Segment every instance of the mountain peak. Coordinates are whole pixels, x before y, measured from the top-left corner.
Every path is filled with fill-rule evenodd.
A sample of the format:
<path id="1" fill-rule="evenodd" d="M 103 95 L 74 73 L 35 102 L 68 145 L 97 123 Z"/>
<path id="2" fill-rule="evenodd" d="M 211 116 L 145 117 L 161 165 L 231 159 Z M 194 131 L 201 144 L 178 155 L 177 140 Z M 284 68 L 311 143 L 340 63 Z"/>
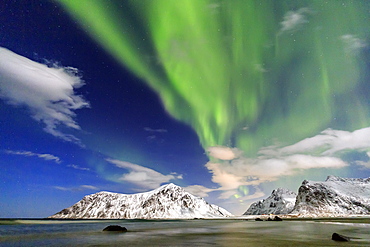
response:
<path id="1" fill-rule="evenodd" d="M 158 189 L 171 188 L 178 188 L 182 189 L 183 188 L 179 186 L 172 183 L 168 183 L 168 184 L 163 185 L 158 188 Z"/>
<path id="2" fill-rule="evenodd" d="M 294 192 L 288 189 L 282 188 L 277 188 L 277 189 L 272 191 L 272 194 L 277 195 L 291 194 L 295 194 Z"/>
<path id="3" fill-rule="evenodd" d="M 185 192 L 183 188 L 172 183 L 170 183 L 148 192 L 133 194 L 124 194 L 108 192 L 104 191 L 85 196 L 84 198 L 75 204 L 49 217 L 50 218 L 86 218 L 109 219 L 128 219 L 143 218 L 147 219 L 156 218 L 202 218 L 223 217 L 232 216 L 228 211 L 215 205 L 209 204 L 202 198 L 196 197 L 187 192 Z"/>
<path id="4" fill-rule="evenodd" d="M 296 193 L 287 189 L 281 188 L 272 191 L 271 195 L 265 199 L 256 202 L 252 204 L 244 214 L 245 215 L 251 215 L 274 214 L 287 214 L 293 209 L 295 201 Z"/>
<path id="5" fill-rule="evenodd" d="M 319 216 L 323 217 L 356 214 L 370 214 L 370 178 L 365 179 L 357 178 L 343 178 L 335 176 L 328 176 L 325 182 L 306 181 L 300 186 L 294 209 L 292 213 L 307 216 Z"/>
<path id="6" fill-rule="evenodd" d="M 370 214 L 370 178 L 343 178 L 336 176 L 328 176 L 325 182 L 319 182 L 304 180 L 298 190 L 298 194 L 288 190 L 280 188 L 273 190 L 270 196 L 263 200 L 253 203 L 243 215 L 274 214 L 295 214 L 306 217 L 327 217 L 363 214 Z"/>
<path id="7" fill-rule="evenodd" d="M 344 181 L 347 180 L 338 176 L 330 175 L 329 175 L 325 181 Z"/>

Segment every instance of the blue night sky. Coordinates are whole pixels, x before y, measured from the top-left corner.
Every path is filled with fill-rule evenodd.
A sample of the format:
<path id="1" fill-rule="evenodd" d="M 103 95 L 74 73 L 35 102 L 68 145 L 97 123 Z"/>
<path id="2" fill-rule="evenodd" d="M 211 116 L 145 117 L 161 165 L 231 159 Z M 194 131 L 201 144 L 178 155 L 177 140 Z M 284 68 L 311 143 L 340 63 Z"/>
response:
<path id="1" fill-rule="evenodd" d="M 236 1 L 207 0 L 79 1 L 68 0 L 50 1 L 2 1 L 0 10 L 0 217 L 46 217 L 74 204 L 84 196 L 104 190 L 127 194 L 147 191 L 171 182 L 183 187 L 188 191 L 222 207 L 237 215 L 243 213 L 252 202 L 266 197 L 278 186 L 296 191 L 303 179 L 323 181 L 329 175 L 364 178 L 370 176 L 370 85 L 370 3 L 366 1 Z"/>

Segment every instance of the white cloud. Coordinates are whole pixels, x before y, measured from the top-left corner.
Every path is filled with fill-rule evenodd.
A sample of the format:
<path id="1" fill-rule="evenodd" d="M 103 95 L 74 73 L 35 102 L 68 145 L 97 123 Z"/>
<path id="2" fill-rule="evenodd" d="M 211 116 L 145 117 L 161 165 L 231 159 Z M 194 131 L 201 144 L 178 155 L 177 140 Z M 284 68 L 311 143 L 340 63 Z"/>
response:
<path id="1" fill-rule="evenodd" d="M 296 11 L 290 11 L 285 14 L 283 18 L 283 21 L 280 23 L 282 27 L 281 28 L 280 33 L 286 32 L 290 32 L 295 31 L 301 27 L 304 24 L 309 22 L 307 19 L 306 14 L 310 13 L 311 11 L 307 8 L 302 8 Z"/>
<path id="2" fill-rule="evenodd" d="M 355 161 L 355 165 L 362 166 L 363 169 L 370 169 L 370 161 L 365 162 L 363 161 Z"/>
<path id="3" fill-rule="evenodd" d="M 179 179 L 183 179 L 183 175 L 181 174 L 179 174 L 175 172 L 171 172 L 170 174 L 175 176 L 175 178 Z"/>
<path id="4" fill-rule="evenodd" d="M 368 162 L 359 160 L 357 161 L 355 161 L 354 164 L 360 166 L 362 166 L 363 169 L 370 169 L 370 160 L 366 161 Z M 369 151 L 365 153 L 367 154 L 367 155 L 370 159 L 370 151 Z"/>
<path id="5" fill-rule="evenodd" d="M 78 139 L 72 135 L 63 133 L 56 129 L 60 124 L 70 128 L 77 129 L 81 127 L 72 119 L 75 115 L 74 111 L 86 107 L 90 105 L 80 96 L 75 94 L 74 89 L 78 88 L 84 85 L 81 79 L 77 75 L 77 70 L 69 67 L 61 68 L 53 67 L 51 68 L 43 64 L 38 63 L 10 51 L 4 48 L 0 47 L 0 97 L 9 104 L 17 106 L 25 106 L 30 111 L 32 118 L 44 124 L 46 132 L 64 140 L 73 142 L 80 143 Z"/>
<path id="6" fill-rule="evenodd" d="M 213 182 L 218 184 L 221 185 L 222 189 L 223 190 L 237 189 L 240 185 L 243 185 L 243 177 L 233 172 L 228 171 L 227 167 L 226 167 L 222 164 L 229 164 L 229 162 L 219 163 L 208 162 L 205 166 L 207 167 L 207 169 L 211 171 L 213 175 L 212 180 Z"/>
<path id="7" fill-rule="evenodd" d="M 258 71 L 264 73 L 268 72 L 268 70 L 263 66 L 265 65 L 259 64 L 255 64 L 254 66 L 256 71 Z"/>
<path id="8" fill-rule="evenodd" d="M 99 189 L 95 186 L 89 185 L 81 185 L 80 187 L 84 189 L 97 190 Z"/>
<path id="9" fill-rule="evenodd" d="M 153 129 L 149 127 L 145 127 L 144 130 L 148 132 L 153 132 L 162 133 L 166 133 L 169 132 L 165 129 Z"/>
<path id="10" fill-rule="evenodd" d="M 336 169 L 348 166 L 348 164 L 339 158 L 333 157 L 319 157 L 297 154 L 284 157 L 268 158 L 264 157 L 252 158 L 241 157 L 230 161 L 226 161 L 219 163 L 207 163 L 206 166 L 212 174 L 212 181 L 219 184 L 221 186 L 217 190 L 225 191 L 220 198 L 226 198 L 226 196 L 235 194 L 232 191 L 243 185 L 257 185 L 266 182 L 274 181 L 282 177 L 295 175 L 309 169 L 326 168 L 331 168 Z"/>
<path id="11" fill-rule="evenodd" d="M 254 194 L 243 196 L 245 197 L 237 198 L 241 201 L 244 201 L 258 199 L 266 196 L 266 195 L 263 191 L 262 192 L 260 188 L 257 188 L 256 192 Z"/>
<path id="12" fill-rule="evenodd" d="M 216 189 L 208 188 L 204 186 L 200 185 L 190 185 L 192 186 L 185 187 L 184 190 L 192 194 L 203 198 L 209 196 L 207 195 L 211 192 L 218 191 L 222 191 L 218 198 L 221 199 L 227 199 L 233 196 L 239 200 L 237 201 L 243 201 L 250 200 L 258 198 L 265 196 L 265 193 L 261 191 L 258 187 L 256 187 L 256 191 L 254 194 L 250 195 L 246 195 L 240 196 L 240 191 L 238 190 L 239 186 L 231 186 L 229 187 L 234 189 L 228 189 L 224 186 Z"/>
<path id="13" fill-rule="evenodd" d="M 315 136 L 303 140 L 288 146 L 275 145 L 261 148 L 257 154 L 257 158 L 250 158 L 243 156 L 236 148 L 230 149 L 221 148 L 219 153 L 217 148 L 214 156 L 224 152 L 230 154 L 228 159 L 224 159 L 217 162 L 208 162 L 205 166 L 212 174 L 212 181 L 220 185 L 217 190 L 224 191 L 221 195 L 221 199 L 234 194 L 237 190 L 239 186 L 248 185 L 257 185 L 265 182 L 274 181 L 286 176 L 291 176 L 299 174 L 307 170 L 324 168 L 329 169 L 339 169 L 350 165 L 340 158 L 342 152 L 351 151 L 355 151 L 362 152 L 367 151 L 370 158 L 370 127 L 352 131 L 354 132 L 328 129 Z M 369 162 L 357 161 L 353 163 L 364 168 L 370 168 Z M 232 154 L 237 154 L 233 159 Z"/>
<path id="14" fill-rule="evenodd" d="M 64 191 L 67 191 L 71 189 L 65 187 L 59 186 L 54 186 L 53 188 Z"/>
<path id="15" fill-rule="evenodd" d="M 58 186 L 54 186 L 52 187 L 58 190 L 67 191 L 76 191 L 93 190 L 98 190 L 100 189 L 95 186 L 89 185 L 81 185 L 77 187 L 68 187 Z"/>
<path id="16" fill-rule="evenodd" d="M 367 43 L 363 40 L 359 38 L 358 39 L 355 35 L 349 34 L 345 34 L 347 35 L 342 35 L 340 38 L 343 42 L 345 46 L 345 51 L 350 54 L 356 54 L 362 49 L 366 47 L 367 47 Z"/>
<path id="17" fill-rule="evenodd" d="M 159 187 L 163 183 L 167 183 L 171 180 L 177 179 L 181 179 L 183 175 L 172 174 L 164 175 L 152 169 L 131 163 L 118 160 L 111 159 L 107 159 L 107 161 L 115 165 L 120 168 L 123 168 L 129 170 L 129 173 L 123 174 L 120 178 L 121 181 L 132 183 L 140 187 L 147 189 L 154 189 Z"/>
<path id="18" fill-rule="evenodd" d="M 91 169 L 89 168 L 81 167 L 77 165 L 71 164 L 66 166 L 69 167 L 70 167 L 74 169 L 81 170 L 89 171 Z"/>
<path id="19" fill-rule="evenodd" d="M 348 166 L 348 164 L 339 158 L 335 157 L 324 156 L 324 157 L 319 156 L 319 157 L 309 155 L 305 155 L 298 154 L 289 156 L 285 159 L 288 164 L 290 169 L 303 170 L 307 169 L 320 168 L 340 168 Z"/>
<path id="20" fill-rule="evenodd" d="M 5 153 L 15 155 L 19 155 L 29 157 L 35 156 L 42 159 L 49 161 L 54 161 L 56 163 L 60 164 L 61 162 L 60 158 L 56 156 L 49 154 L 43 154 L 35 153 L 28 151 L 18 151 L 6 150 Z"/>
<path id="21" fill-rule="evenodd" d="M 284 176 L 290 176 L 298 174 L 305 170 L 319 168 L 342 168 L 349 165 L 337 157 L 317 157 L 309 155 L 298 155 L 294 155 L 283 157 L 269 158 L 259 157 L 254 159 L 243 157 L 228 162 L 216 163 L 207 163 L 206 166 L 212 173 L 212 181 L 219 184 L 221 186 L 218 190 L 229 190 L 236 189 L 240 186 L 245 185 L 257 185 L 264 182 L 273 181 Z"/>
<path id="22" fill-rule="evenodd" d="M 207 197 L 209 192 L 215 191 L 213 190 L 215 189 L 211 189 L 200 185 L 192 185 L 184 188 L 184 190 L 194 195 L 201 197 Z"/>
<path id="23" fill-rule="evenodd" d="M 238 200 L 236 201 L 242 202 L 255 199 L 260 198 L 266 195 L 258 186 L 252 186 L 255 188 L 255 192 L 253 194 L 249 194 L 249 190 L 240 192 L 240 189 L 236 189 L 224 191 L 220 196 L 219 199 L 228 199 L 232 197 L 232 198 Z M 244 186 L 243 186 L 244 188 L 246 187 Z"/>
<path id="24" fill-rule="evenodd" d="M 366 127 L 352 132 L 347 131 L 337 130 L 328 129 L 321 132 L 320 134 L 313 137 L 307 138 L 299 142 L 289 146 L 274 150 L 280 154 L 286 154 L 314 152 L 319 153 L 323 155 L 332 155 L 339 152 L 350 150 L 366 150 L 370 148 L 370 127 Z"/>
<path id="25" fill-rule="evenodd" d="M 348 150 L 366 150 L 370 148 L 370 127 L 361 129 L 352 132 L 336 130 L 327 130 L 322 133 L 329 135 L 336 137 L 335 138 L 331 144 L 331 148 L 324 152 L 323 154 L 325 155 Z"/>
<path id="26" fill-rule="evenodd" d="M 215 146 L 207 148 L 208 154 L 209 155 L 215 158 L 223 160 L 231 160 L 236 158 L 240 153 L 241 152 L 237 152 L 236 153 L 237 149 L 232 149 L 228 147 L 220 146 Z"/>
<path id="27" fill-rule="evenodd" d="M 233 196 L 237 194 L 237 190 L 233 189 L 234 190 L 224 190 L 220 195 L 218 198 L 221 199 L 228 199 Z M 219 190 L 223 190 L 222 188 Z"/>

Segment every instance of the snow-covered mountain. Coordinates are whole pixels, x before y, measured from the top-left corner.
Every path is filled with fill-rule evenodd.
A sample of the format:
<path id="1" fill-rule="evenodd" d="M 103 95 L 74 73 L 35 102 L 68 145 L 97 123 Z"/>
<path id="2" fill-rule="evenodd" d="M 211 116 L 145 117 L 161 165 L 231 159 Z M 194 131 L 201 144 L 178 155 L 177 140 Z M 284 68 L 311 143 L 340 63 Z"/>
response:
<path id="1" fill-rule="evenodd" d="M 49 217 L 50 218 L 85 218 L 108 219 L 128 219 L 141 218 L 145 219 L 162 218 L 196 218 L 225 217 L 233 215 L 221 207 L 207 203 L 203 198 L 193 196 L 180 187 L 170 183 L 148 192 L 135 194 L 123 194 L 107 192 L 100 192 L 86 196 L 81 200 L 75 204 Z"/>
<path id="2" fill-rule="evenodd" d="M 286 214 L 290 213 L 293 209 L 295 202 L 297 194 L 294 192 L 287 189 L 279 188 L 277 190 L 273 190 L 270 196 L 265 199 L 253 203 L 243 215 L 252 215 L 273 214 Z"/>
<path id="3" fill-rule="evenodd" d="M 243 215 L 281 214 L 286 214 L 297 215 L 301 217 L 331 217 L 362 214 L 366 215 L 370 214 L 370 178 L 364 179 L 346 178 L 342 178 L 334 176 L 328 176 L 325 182 L 317 182 L 304 180 L 297 193 L 284 189 L 280 189 L 274 190 L 270 196 L 263 200 L 253 203 Z"/>
<path id="4" fill-rule="evenodd" d="M 365 179 L 343 178 L 333 176 L 329 176 L 325 182 L 316 182 L 304 180 L 299 189 L 294 208 L 291 213 L 307 217 L 327 217 L 360 214 L 370 214 L 370 178 Z"/>

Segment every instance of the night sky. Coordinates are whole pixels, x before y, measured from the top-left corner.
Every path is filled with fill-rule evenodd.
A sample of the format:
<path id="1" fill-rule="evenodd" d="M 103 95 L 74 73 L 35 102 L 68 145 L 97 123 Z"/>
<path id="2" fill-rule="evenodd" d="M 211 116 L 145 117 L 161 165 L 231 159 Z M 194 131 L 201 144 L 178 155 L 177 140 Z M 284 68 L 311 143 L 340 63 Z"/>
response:
<path id="1" fill-rule="evenodd" d="M 370 1 L 315 1 L 277 0 L 273 1 L 169 0 L 111 1 L 106 0 L 10 1 L 0 0 L 0 217 L 46 217 L 74 204 L 84 196 L 103 190 L 128 194 L 147 191 L 171 182 L 183 187 L 188 191 L 222 207 L 237 215 L 245 212 L 250 203 L 268 196 L 272 190 L 282 186 L 296 192 L 303 179 L 324 181 L 328 175 L 358 178 L 370 177 Z"/>

